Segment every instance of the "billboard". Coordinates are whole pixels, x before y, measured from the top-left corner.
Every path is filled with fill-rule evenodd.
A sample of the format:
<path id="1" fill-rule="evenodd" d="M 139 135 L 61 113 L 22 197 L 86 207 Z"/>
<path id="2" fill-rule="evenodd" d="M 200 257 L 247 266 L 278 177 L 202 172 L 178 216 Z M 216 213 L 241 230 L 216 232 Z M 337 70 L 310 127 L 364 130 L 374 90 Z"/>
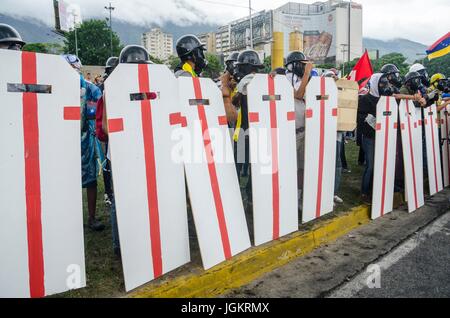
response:
<path id="1" fill-rule="evenodd" d="M 67 32 L 72 30 L 78 25 L 82 23 L 81 14 L 81 10 L 79 5 L 67 2 L 64 0 L 55 0 L 54 2 L 56 26 L 56 30 L 61 31 Z"/>
<path id="2" fill-rule="evenodd" d="M 316 15 L 303 15 L 280 13 L 280 25 L 286 36 L 291 32 L 295 30 L 299 30 L 303 32 L 304 48 L 304 52 L 308 58 L 316 62 L 334 62 L 336 58 L 336 11 L 332 11 L 328 13 Z M 285 46 L 289 43 L 287 37 L 285 40 Z M 288 48 L 286 46 L 285 51 L 287 52 Z"/>
<path id="3" fill-rule="evenodd" d="M 272 11 L 262 11 L 252 16 L 253 40 L 254 45 L 256 45 L 270 42 L 272 37 Z M 230 29 L 230 51 L 237 51 L 245 49 L 249 45 L 250 41 L 250 19 L 242 19 L 242 20 L 232 23 Z"/>

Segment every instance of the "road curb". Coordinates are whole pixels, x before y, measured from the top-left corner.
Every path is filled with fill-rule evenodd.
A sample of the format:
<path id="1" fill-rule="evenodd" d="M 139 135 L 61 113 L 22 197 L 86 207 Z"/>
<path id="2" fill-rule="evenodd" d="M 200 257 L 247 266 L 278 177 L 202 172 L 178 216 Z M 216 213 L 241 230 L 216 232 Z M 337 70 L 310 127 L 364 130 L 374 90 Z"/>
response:
<path id="1" fill-rule="evenodd" d="M 318 247 L 331 242 L 360 226 L 370 222 L 370 208 L 366 206 L 360 206 L 330 219 L 318 221 L 310 230 L 297 232 L 277 240 L 258 247 L 254 247 L 211 269 L 197 274 L 191 274 L 180 276 L 164 282 L 153 282 L 127 295 L 126 297 L 139 298 L 197 298 L 218 296 L 240 287 L 267 273 L 288 263 L 294 259 L 307 254 Z"/>

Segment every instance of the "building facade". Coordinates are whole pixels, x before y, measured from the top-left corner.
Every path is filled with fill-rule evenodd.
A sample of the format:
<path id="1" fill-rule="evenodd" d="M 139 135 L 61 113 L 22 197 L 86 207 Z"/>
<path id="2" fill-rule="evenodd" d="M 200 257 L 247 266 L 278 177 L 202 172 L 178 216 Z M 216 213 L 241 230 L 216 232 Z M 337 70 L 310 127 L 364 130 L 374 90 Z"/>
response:
<path id="1" fill-rule="evenodd" d="M 362 29 L 362 6 L 358 3 L 339 0 L 329 0 L 329 1 L 306 4 L 290 2 L 274 10 L 258 12 L 252 16 L 253 40 L 254 49 L 259 53 L 262 58 L 271 55 L 274 37 L 274 33 L 282 33 L 284 56 L 288 54 L 294 38 L 299 38 L 304 42 L 296 47 L 303 47 L 305 54 L 316 63 L 342 63 L 361 56 L 363 52 Z M 232 22 L 220 28 L 216 34 L 216 53 L 226 56 L 235 51 L 241 51 L 250 47 L 250 18 L 244 18 Z M 301 36 L 292 37 L 292 33 L 301 33 Z"/>
<path id="2" fill-rule="evenodd" d="M 152 30 L 143 34 L 141 42 L 143 46 L 147 49 L 150 55 L 159 59 L 165 62 L 173 53 L 173 38 L 172 34 L 164 33 L 161 29 L 157 28 L 153 28 Z"/>

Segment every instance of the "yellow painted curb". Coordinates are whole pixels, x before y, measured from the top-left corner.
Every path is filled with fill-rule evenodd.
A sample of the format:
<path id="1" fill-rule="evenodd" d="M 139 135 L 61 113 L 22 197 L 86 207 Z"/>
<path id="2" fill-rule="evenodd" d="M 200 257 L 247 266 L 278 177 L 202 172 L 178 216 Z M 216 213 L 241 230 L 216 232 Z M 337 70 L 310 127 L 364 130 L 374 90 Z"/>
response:
<path id="1" fill-rule="evenodd" d="M 198 274 L 191 274 L 178 277 L 159 284 L 151 283 L 129 294 L 128 297 L 145 298 L 198 298 L 218 296 L 247 284 L 265 274 L 288 263 L 293 260 L 310 252 L 321 245 L 331 242 L 358 227 L 370 221 L 370 209 L 366 206 L 360 206 L 348 212 L 328 220 L 320 221 L 306 232 L 297 232 L 279 240 L 271 242 L 259 247 L 254 247 L 211 269 Z"/>

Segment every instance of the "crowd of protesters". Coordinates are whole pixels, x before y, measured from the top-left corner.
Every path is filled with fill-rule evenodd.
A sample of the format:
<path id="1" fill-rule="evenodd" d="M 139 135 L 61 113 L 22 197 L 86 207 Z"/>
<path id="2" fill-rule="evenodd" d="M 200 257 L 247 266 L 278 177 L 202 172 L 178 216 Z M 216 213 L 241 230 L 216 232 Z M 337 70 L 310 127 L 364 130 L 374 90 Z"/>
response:
<path id="1" fill-rule="evenodd" d="M 150 56 L 143 46 L 131 45 L 124 48 L 118 57 L 110 57 L 106 63 L 105 75 L 96 77 L 92 82 L 90 77 L 84 78 L 81 72 L 82 65 L 80 59 L 74 55 L 62 56 L 80 75 L 82 184 L 87 193 L 88 209 L 88 227 L 94 231 L 102 231 L 106 227 L 96 217 L 97 191 L 97 180 L 102 174 L 105 186 L 105 201 L 109 207 L 112 231 L 114 252 L 120 258 L 120 249 L 117 225 L 106 122 L 106 106 L 104 100 L 104 82 L 119 63 L 142 63 L 151 64 Z M 361 197 L 364 202 L 371 204 L 371 198 L 375 150 L 375 130 L 374 121 L 377 104 L 381 96 L 392 96 L 397 97 L 407 95 L 413 100 L 415 106 L 423 110 L 432 105 L 437 103 L 439 111 L 450 105 L 449 90 L 449 83 L 443 74 L 435 74 L 430 78 L 425 67 L 420 64 L 413 65 L 405 77 L 401 77 L 398 67 L 389 63 L 372 75 L 363 94 L 359 96 L 359 101 L 356 132 L 351 132 L 360 147 L 358 163 L 365 166 L 361 183 Z M 249 146 L 248 135 L 241 132 L 249 129 L 247 87 L 256 73 L 260 73 L 264 67 L 257 52 L 250 50 L 230 54 L 226 61 L 226 67 L 218 82 L 222 94 L 229 127 L 234 130 L 235 154 L 239 143 L 244 137 L 245 160 L 237 160 L 236 168 L 239 178 L 248 177 L 251 173 L 248 151 Z M 269 74 L 273 76 L 285 76 L 292 86 L 295 100 L 295 114 L 298 178 L 298 201 L 302 201 L 304 162 L 305 128 L 305 96 L 307 84 L 313 76 L 320 76 L 312 63 L 302 52 L 296 51 L 288 54 L 283 68 L 278 68 Z M 177 40 L 176 49 L 180 62 L 174 72 L 176 76 L 199 77 L 208 65 L 205 55 L 205 47 L 198 38 L 192 35 L 186 35 Z M 337 132 L 336 141 L 336 157 L 335 204 L 340 204 L 344 201 L 338 195 L 343 171 L 350 172 L 345 156 L 346 132 Z M 18 32 L 11 26 L 0 24 L 0 49 L 21 50 L 24 44 Z M 401 147 L 401 137 L 397 145 L 395 192 L 404 193 L 403 163 Z M 252 205 L 251 178 L 248 178 L 245 187 L 246 203 Z M 338 80 L 339 76 L 337 69 L 331 69 L 320 75 Z"/>

